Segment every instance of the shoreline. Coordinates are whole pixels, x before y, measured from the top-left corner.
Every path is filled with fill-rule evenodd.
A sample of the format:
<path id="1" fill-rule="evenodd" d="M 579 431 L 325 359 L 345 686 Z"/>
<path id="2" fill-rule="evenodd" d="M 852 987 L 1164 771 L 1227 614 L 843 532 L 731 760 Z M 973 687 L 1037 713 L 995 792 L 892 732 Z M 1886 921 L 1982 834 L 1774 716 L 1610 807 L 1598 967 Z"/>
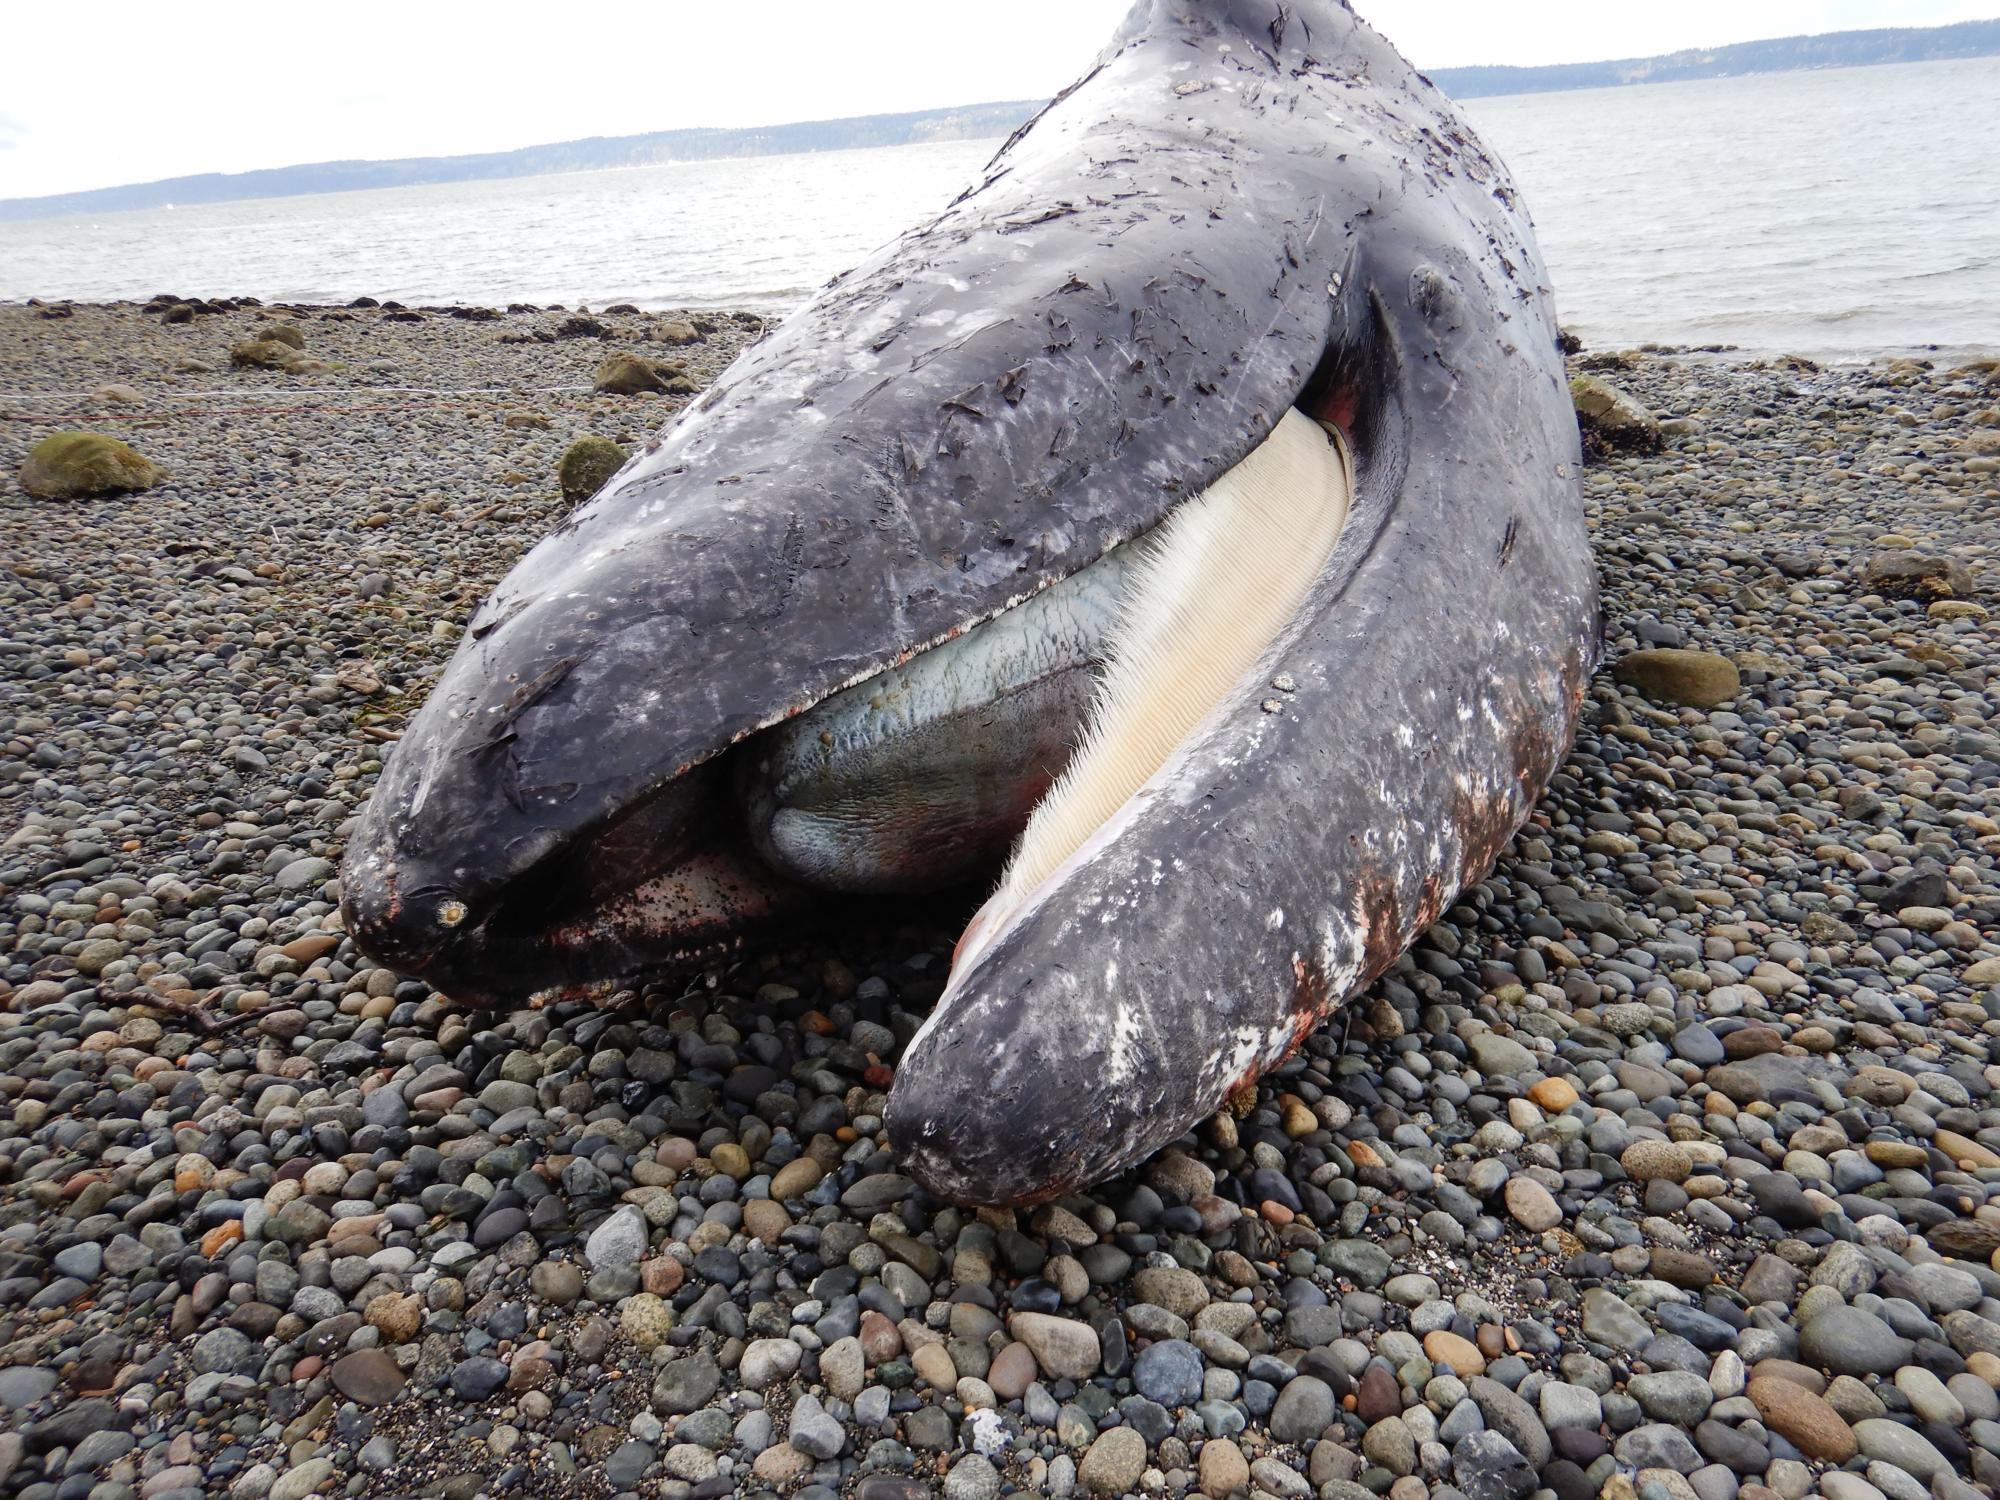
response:
<path id="1" fill-rule="evenodd" d="M 1693 344 L 1640 338 L 1606 341 L 1594 333 L 1584 346 L 1584 353 L 1631 352 L 1690 360 L 1712 360 L 1731 365 L 1799 356 L 1838 369 L 1865 369 L 1896 359 L 1921 359 L 1955 366 L 2000 356 L 2000 344 L 1920 342 L 1855 348 L 1815 346 L 1810 340 L 1782 345 L 1746 345 L 1724 342 Z M 586 298 L 578 305 L 582 310 L 608 302 L 651 318 L 752 316 L 773 325 L 809 301 L 814 289 L 802 289 L 783 302 L 776 292 L 763 299 L 650 303 Z M 0 313 L 35 310 L 47 306 L 143 312 L 148 300 L 136 296 L 109 300 L 33 294 L 15 299 L 0 298 Z M 516 319 L 544 312 L 567 312 L 567 304 L 512 304 L 508 309 L 475 300 L 468 302 L 421 302 L 408 305 L 426 316 L 446 317 L 465 311 Z M 309 316 L 353 311 L 358 300 L 384 305 L 365 293 L 350 300 L 329 301 L 278 296 L 247 298 L 253 309 L 266 305 L 294 308 Z M 239 294 L 216 294 L 187 300 L 231 304 L 247 301 Z M 516 307 L 530 309 L 525 315 L 511 310 Z"/>
<path id="2" fill-rule="evenodd" d="M 486 588 L 567 512 L 555 468 L 574 438 L 643 442 L 685 398 L 592 395 L 597 363 L 625 351 L 711 381 L 755 330 L 730 316 L 593 312 L 612 336 L 558 332 L 576 314 L 234 307 L 170 326 L 132 306 L 76 306 L 66 318 L 0 305 L 0 502 L 13 516 L 0 616 L 0 1493 L 52 1498 L 63 1483 L 154 1500 L 302 1500 L 310 1493 L 856 1497 L 1262 1493 L 1344 1500 L 1982 1500 L 2000 1487 L 2000 424 L 1997 368 L 1588 352 L 1578 360 L 1667 419 L 1665 451 L 1607 455 L 1584 471 L 1609 633 L 1577 743 L 1529 827 L 1398 965 L 1261 1082 L 1246 1115 L 1219 1117 L 1121 1178 L 1029 1213 L 960 1211 L 912 1187 L 880 1139 L 880 1080 L 939 991 L 955 933 L 949 912 L 885 902 L 878 925 L 771 947 L 691 990 L 653 985 L 633 1011 L 465 1012 L 362 958 L 337 921 L 341 842 L 391 743 Z M 143 494 L 72 502 L 29 499 L 14 477 L 33 440 L 86 418 L 167 471 Z M 228 350 L 266 319 L 296 323 L 316 371 L 232 370 Z M 1679 671 L 1734 686 L 1713 708 L 1678 707 Z"/>

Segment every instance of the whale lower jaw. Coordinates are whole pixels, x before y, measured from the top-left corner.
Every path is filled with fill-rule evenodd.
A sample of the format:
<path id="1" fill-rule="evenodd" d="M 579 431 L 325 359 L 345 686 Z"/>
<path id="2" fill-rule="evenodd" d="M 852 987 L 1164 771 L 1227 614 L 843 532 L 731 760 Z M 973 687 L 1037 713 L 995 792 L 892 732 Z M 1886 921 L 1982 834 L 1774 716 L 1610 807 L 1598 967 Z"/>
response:
<path id="1" fill-rule="evenodd" d="M 530 999 L 603 999 L 641 982 L 687 974 L 736 957 L 757 928 L 803 920 L 816 899 L 917 890 L 938 879 L 976 878 L 1008 855 L 997 889 L 970 923 L 953 962 L 961 967 L 1093 842 L 1144 783 L 1170 770 L 1173 753 L 1289 627 L 1336 545 L 1352 502 L 1353 462 L 1339 428 L 1288 407 L 1263 443 L 1151 531 L 1060 583 L 898 668 L 845 689 L 755 742 L 748 767 L 709 776 L 718 797 L 734 776 L 758 858 L 713 841 L 676 856 L 537 933 L 537 959 L 558 963 L 572 953 L 596 969 L 547 979 Z M 560 864 L 527 898 L 527 906 L 557 901 L 574 874 Z M 1052 664 L 1071 666 L 1067 700 L 1052 718 L 1045 684 Z M 983 715 L 987 742 L 968 751 L 963 721 Z M 517 918 L 505 908 L 490 926 L 503 933 Z"/>

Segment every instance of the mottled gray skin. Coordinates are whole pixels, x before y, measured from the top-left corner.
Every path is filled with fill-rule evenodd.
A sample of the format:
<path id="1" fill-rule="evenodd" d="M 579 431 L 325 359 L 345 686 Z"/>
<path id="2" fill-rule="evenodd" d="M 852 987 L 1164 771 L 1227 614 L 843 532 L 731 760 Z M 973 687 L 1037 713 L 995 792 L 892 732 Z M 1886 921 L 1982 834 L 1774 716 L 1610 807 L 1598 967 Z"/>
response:
<path id="1" fill-rule="evenodd" d="M 1172 1139 L 1297 1043 L 1326 1011 L 1389 963 L 1522 822 L 1566 745 L 1597 648 L 1595 594 L 1576 476 L 1577 445 L 1542 267 L 1510 183 L 1444 99 L 1341 5 L 1263 0 L 1141 0 L 1092 71 L 1021 130 L 952 208 L 875 255 L 761 342 L 494 591 L 386 771 L 345 869 L 349 919 L 366 946 L 463 997 L 501 1000 L 707 958 L 810 902 L 702 823 L 735 819 L 730 746 L 997 613 L 1155 525 L 1252 449 L 1291 403 L 1347 429 L 1357 463 L 1357 501 L 1342 540 L 1294 627 L 1110 826 L 1024 908 L 986 934 L 898 1070 L 886 1123 L 912 1174 L 943 1195 L 980 1202 L 1034 1202 L 1107 1175 Z"/>
<path id="2" fill-rule="evenodd" d="M 1206 83 L 1182 105 L 1208 128 L 1201 159 L 1233 164 L 1234 185 L 1178 200 L 1179 228 L 1256 204 L 1281 204 L 1265 222 L 1275 301 L 1340 277 L 1327 339 L 1338 374 L 1299 404 L 1337 410 L 1352 389 L 1359 491 L 1345 533 L 1291 632 L 1090 847 L 956 971 L 945 996 L 900 1065 L 885 1124 L 911 1175 L 945 1196 L 987 1203 L 1040 1201 L 1117 1171 L 1166 1144 L 1295 1047 L 1327 1011 L 1383 970 L 1496 855 L 1525 819 L 1567 747 L 1598 646 L 1596 595 L 1579 491 L 1577 439 L 1540 260 L 1510 183 L 1445 100 L 1366 27 L 1333 6 L 1293 5 L 1284 24 L 1265 29 L 1277 6 L 1142 6 L 1090 85 Z M 1233 295 L 1263 289 L 1247 264 L 1229 282 Z M 1148 178 L 1176 164 L 1133 147 Z"/>

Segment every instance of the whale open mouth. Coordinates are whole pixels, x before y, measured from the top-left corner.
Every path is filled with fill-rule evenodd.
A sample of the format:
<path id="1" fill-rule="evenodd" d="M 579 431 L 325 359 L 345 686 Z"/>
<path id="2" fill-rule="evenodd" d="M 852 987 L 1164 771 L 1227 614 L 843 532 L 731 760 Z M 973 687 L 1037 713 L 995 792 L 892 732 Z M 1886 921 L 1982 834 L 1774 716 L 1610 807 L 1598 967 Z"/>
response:
<path id="1" fill-rule="evenodd" d="M 1096 838 L 1292 625 L 1340 539 L 1355 495 L 1354 431 L 1374 415 L 1323 374 L 1247 454 L 1148 530 L 1018 603 L 887 670 L 866 677 L 675 775 L 589 832 L 550 850 L 484 903 L 465 899 L 462 878 L 399 883 L 394 850 L 359 847 L 350 859 L 349 919 L 377 955 L 471 1003 L 605 994 L 723 962 L 760 933 L 837 918 L 857 899 L 999 882 L 968 928 L 958 958 L 967 962 Z"/>

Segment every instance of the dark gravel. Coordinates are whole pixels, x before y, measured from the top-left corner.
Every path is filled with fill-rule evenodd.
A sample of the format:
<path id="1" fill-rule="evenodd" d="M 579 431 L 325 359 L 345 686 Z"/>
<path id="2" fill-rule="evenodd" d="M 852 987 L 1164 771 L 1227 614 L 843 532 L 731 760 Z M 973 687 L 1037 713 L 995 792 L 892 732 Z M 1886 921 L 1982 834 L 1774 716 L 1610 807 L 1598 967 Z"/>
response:
<path id="1" fill-rule="evenodd" d="M 698 383 L 731 359 L 747 328 L 668 314 L 583 314 L 231 308 L 173 322 L 126 307 L 0 308 L 0 468 L 57 425 L 109 431 L 169 471 L 159 488 L 111 501 L 35 502 L 0 480 L 12 524 L 0 597 L 0 1494 L 44 1500 L 361 1494 L 609 1496 L 1201 1493 L 1403 1500 L 1967 1500 L 2000 1484 L 2000 729 L 1993 621 L 2000 400 L 1993 370 L 1640 356 L 1586 361 L 1666 419 L 1663 453 L 1606 458 L 1587 471 L 1612 646 L 1574 755 L 1496 872 L 1261 1088 L 1247 1115 L 1219 1117 L 1123 1179 L 1020 1216 L 941 1205 L 898 1174 L 879 1130 L 886 1073 L 941 986 L 959 912 L 945 900 L 601 1012 L 575 1006 L 474 1015 L 362 958 L 336 916 L 341 841 L 399 729 L 485 588 L 563 512 L 556 463 L 578 436 L 641 440 L 682 399 L 590 396 L 607 352 L 682 358 Z M 268 318 L 296 324 L 315 370 L 228 369 L 228 349 Z"/>

